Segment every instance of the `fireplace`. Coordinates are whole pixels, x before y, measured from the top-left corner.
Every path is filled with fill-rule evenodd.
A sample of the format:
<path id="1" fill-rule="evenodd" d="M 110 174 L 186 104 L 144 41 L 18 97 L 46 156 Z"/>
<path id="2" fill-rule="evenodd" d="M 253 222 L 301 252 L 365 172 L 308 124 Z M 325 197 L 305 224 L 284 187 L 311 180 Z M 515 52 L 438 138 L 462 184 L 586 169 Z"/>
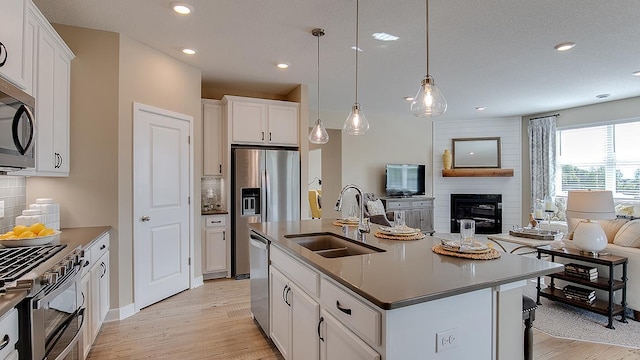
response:
<path id="1" fill-rule="evenodd" d="M 502 233 L 502 194 L 451 194 L 451 218 L 450 233 L 460 233 L 460 227 L 459 223 L 461 219 L 473 219 L 476 223 L 476 234 L 495 234 Z"/>

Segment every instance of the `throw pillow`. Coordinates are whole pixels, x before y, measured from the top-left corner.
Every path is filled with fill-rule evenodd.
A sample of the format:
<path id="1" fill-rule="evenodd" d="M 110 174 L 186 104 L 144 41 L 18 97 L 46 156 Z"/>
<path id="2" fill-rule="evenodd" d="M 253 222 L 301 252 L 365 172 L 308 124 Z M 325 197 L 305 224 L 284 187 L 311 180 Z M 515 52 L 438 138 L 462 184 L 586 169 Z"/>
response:
<path id="1" fill-rule="evenodd" d="M 384 205 L 382 203 L 380 199 L 375 200 L 366 202 L 367 210 L 370 216 L 377 215 L 384 215 L 385 213 Z"/>
<path id="2" fill-rule="evenodd" d="M 603 229 L 607 237 L 608 243 L 613 243 L 617 233 L 629 220 L 623 219 L 615 219 L 613 220 L 599 220 L 598 223 Z"/>
<path id="3" fill-rule="evenodd" d="M 640 248 L 640 219 L 634 220 L 628 222 L 622 226 L 616 235 L 614 240 L 614 244 L 622 246 L 631 247 L 635 247 Z"/>
<path id="4" fill-rule="evenodd" d="M 573 234 L 575 230 L 576 227 L 581 220 L 582 219 L 568 218 L 567 221 L 567 225 L 568 231 L 566 235 L 565 234 L 565 239 L 573 240 Z"/>
<path id="5" fill-rule="evenodd" d="M 615 211 L 616 215 L 623 215 L 628 216 L 633 215 L 634 211 L 634 205 L 620 204 L 619 204 L 615 206 Z"/>

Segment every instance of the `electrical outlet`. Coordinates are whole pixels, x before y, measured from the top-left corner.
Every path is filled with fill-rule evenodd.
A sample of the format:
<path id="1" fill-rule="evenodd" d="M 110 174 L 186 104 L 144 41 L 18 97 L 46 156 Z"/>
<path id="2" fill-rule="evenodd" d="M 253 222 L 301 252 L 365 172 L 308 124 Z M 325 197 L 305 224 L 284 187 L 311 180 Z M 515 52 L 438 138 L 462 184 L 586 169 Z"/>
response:
<path id="1" fill-rule="evenodd" d="M 4 201 L 0 201 L 0 218 L 3 218 L 4 216 L 4 207 L 5 203 Z"/>
<path id="2" fill-rule="evenodd" d="M 447 330 L 436 334 L 436 353 L 441 352 L 458 346 L 457 328 L 452 328 L 454 329 Z"/>

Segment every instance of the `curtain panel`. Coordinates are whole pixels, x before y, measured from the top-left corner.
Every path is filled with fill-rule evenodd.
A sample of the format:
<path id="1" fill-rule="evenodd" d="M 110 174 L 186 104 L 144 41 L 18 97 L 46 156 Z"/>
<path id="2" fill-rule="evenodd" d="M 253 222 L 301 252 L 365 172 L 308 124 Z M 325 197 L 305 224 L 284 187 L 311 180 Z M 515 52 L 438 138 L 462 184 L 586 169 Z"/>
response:
<path id="1" fill-rule="evenodd" d="M 556 145 L 556 123 L 557 115 L 533 119 L 529 120 L 528 126 L 531 184 L 531 205 L 533 209 L 536 199 L 544 199 L 545 195 L 549 195 L 554 196 L 555 192 Z"/>

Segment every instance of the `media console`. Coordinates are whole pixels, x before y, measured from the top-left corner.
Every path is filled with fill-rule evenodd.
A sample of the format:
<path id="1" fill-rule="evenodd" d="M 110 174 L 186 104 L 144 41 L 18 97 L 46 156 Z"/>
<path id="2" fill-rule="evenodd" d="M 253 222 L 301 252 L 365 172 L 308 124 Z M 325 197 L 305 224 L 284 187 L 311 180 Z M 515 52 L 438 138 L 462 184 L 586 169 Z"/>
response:
<path id="1" fill-rule="evenodd" d="M 406 225 L 411 227 L 418 228 L 424 233 L 429 233 L 431 236 L 435 232 L 433 226 L 434 221 L 433 216 L 434 198 L 430 197 L 386 197 L 381 199 L 385 207 L 385 211 L 405 211 Z"/>

